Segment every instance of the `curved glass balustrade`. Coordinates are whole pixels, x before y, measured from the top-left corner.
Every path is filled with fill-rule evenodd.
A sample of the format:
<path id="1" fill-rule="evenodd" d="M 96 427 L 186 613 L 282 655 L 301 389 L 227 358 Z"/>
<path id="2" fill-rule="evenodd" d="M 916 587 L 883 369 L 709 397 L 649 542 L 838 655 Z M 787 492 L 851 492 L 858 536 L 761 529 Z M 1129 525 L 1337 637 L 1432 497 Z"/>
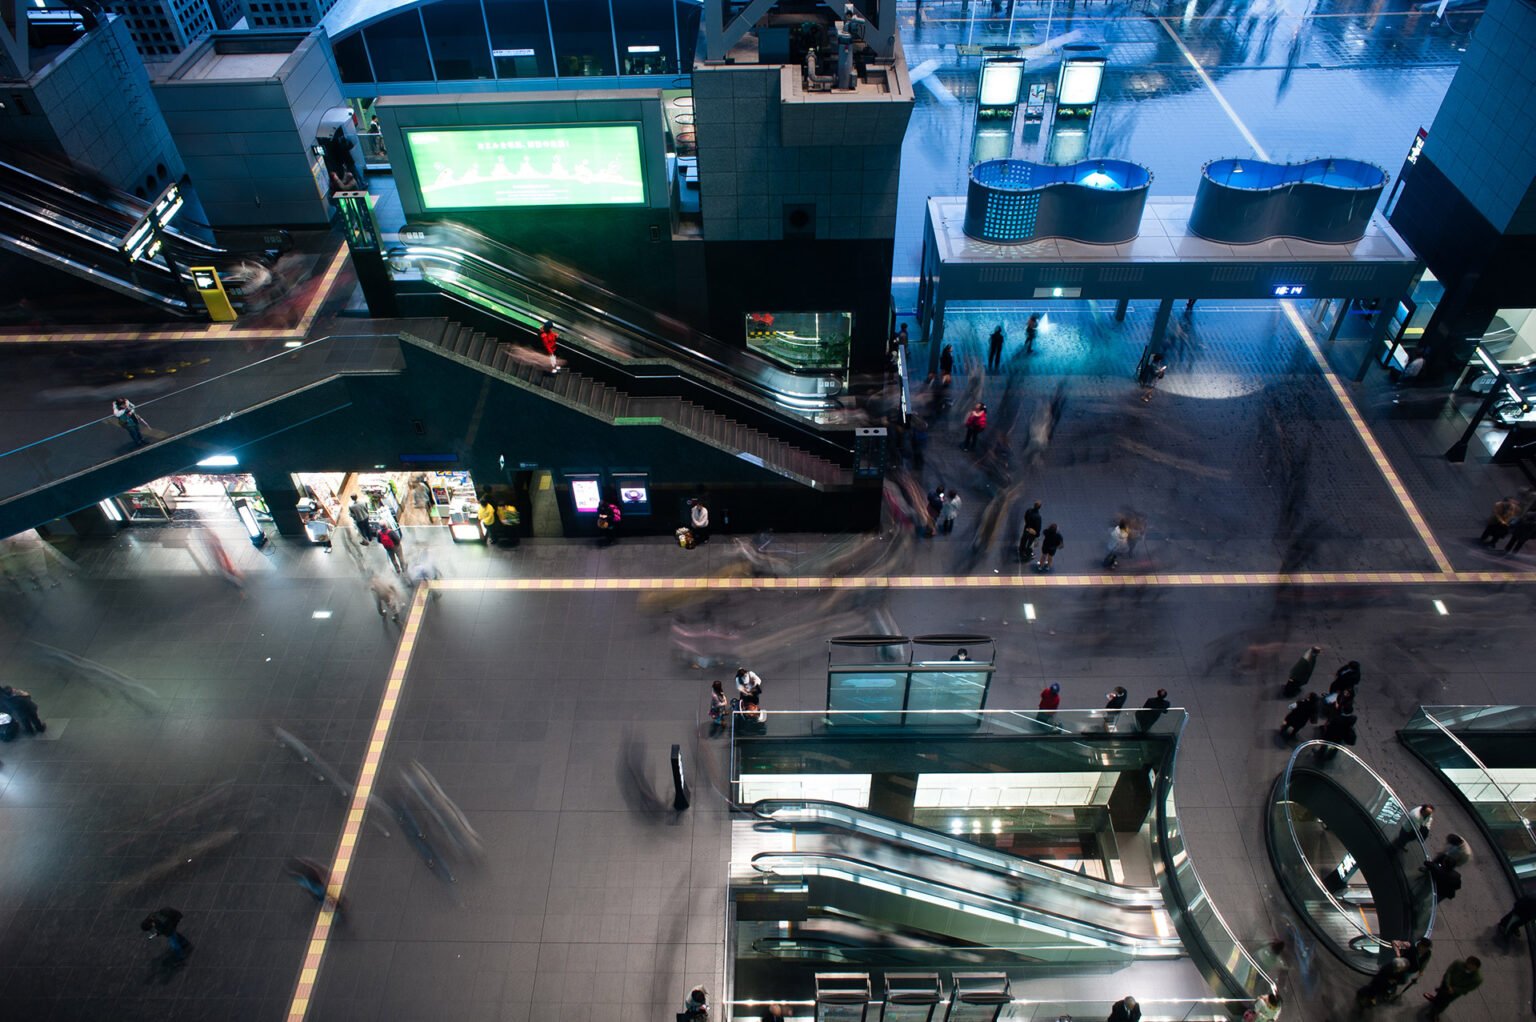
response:
<path id="1" fill-rule="evenodd" d="M 1497 850 L 1501 865 L 1516 892 L 1536 894 L 1536 786 L 1536 706 L 1426 706 L 1419 709 L 1397 736 L 1417 757 L 1440 776 L 1472 814 L 1490 844 Z M 1528 942 L 1533 973 L 1536 978 L 1536 941 Z"/>
<path id="2" fill-rule="evenodd" d="M 1151 180 L 1150 170 L 1136 164 L 1106 157 L 1065 166 L 1042 164 L 1020 159 L 996 159 L 978 163 L 970 173 L 963 230 L 970 237 L 993 243 L 1012 243 L 1056 236 L 1096 244 L 1124 243 L 1136 237 Z"/>
<path id="3" fill-rule="evenodd" d="M 1292 164 L 1273 163 L 1254 159 L 1223 159 L 1205 165 L 1189 220 L 1189 231 L 1208 240 L 1236 244 L 1247 244 L 1281 236 L 1322 243 L 1347 243 L 1357 241 L 1364 235 L 1387 180 L 1387 173 L 1374 165 L 1351 159 L 1327 158 Z"/>
<path id="4" fill-rule="evenodd" d="M 1338 957 L 1355 970 L 1373 975 L 1391 954 L 1391 940 L 1414 940 L 1432 934 L 1435 910 L 1433 888 L 1416 868 L 1429 854 L 1416 837 L 1405 857 L 1395 845 L 1409 809 L 1380 776 L 1349 750 L 1325 741 L 1310 741 L 1298 745 L 1272 790 L 1266 830 L 1268 849 L 1283 890 L 1304 919 Z M 1370 903 L 1349 899 L 1347 880 L 1357 870 L 1369 881 Z M 1330 840 L 1343 847 L 1324 846 L 1318 821 L 1326 819 Z M 1405 870 L 1404 859 L 1414 868 L 1411 878 Z"/>

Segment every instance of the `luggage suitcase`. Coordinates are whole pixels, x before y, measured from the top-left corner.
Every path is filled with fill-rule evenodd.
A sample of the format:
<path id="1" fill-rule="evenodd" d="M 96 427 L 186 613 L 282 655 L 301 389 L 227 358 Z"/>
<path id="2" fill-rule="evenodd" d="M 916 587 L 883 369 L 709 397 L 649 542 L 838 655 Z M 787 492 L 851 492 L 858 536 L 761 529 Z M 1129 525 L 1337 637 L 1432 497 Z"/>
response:
<path id="1" fill-rule="evenodd" d="M 0 712 L 0 742 L 9 742 L 15 739 L 19 733 L 19 725 L 9 713 Z"/>

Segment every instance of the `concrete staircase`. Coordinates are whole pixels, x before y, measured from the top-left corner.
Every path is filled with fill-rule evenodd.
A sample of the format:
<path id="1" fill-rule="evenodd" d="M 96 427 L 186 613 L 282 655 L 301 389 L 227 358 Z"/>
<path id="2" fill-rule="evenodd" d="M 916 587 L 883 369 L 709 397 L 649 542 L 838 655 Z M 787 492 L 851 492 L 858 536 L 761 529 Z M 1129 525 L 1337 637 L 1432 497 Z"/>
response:
<path id="1" fill-rule="evenodd" d="M 638 397 L 564 367 L 558 374 L 549 374 L 541 351 L 536 359 L 527 358 L 528 350 L 516 351 L 513 345 L 462 324 L 447 321 L 440 338 L 432 338 L 429 331 L 403 333 L 401 337 L 519 387 L 615 426 L 657 426 L 668 428 L 737 457 L 742 457 L 770 471 L 817 489 L 843 488 L 853 483 L 852 471 L 744 424 L 679 397 Z"/>

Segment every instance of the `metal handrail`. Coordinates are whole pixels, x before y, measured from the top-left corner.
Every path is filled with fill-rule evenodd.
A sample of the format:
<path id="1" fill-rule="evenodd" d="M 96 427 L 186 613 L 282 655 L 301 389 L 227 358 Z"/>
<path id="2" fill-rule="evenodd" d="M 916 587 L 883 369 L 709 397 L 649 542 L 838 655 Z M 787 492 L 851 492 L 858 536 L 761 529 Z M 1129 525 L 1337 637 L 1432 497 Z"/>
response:
<path id="1" fill-rule="evenodd" d="M 1536 850 L 1536 825 L 1521 811 L 1519 803 L 1513 798 L 1483 761 L 1445 724 L 1431 713 L 1428 707 L 1420 706 L 1419 713 L 1455 744 L 1460 751 L 1480 770 L 1499 792 L 1500 796 L 1520 820 L 1527 835 L 1531 840 L 1533 850 Z"/>
<path id="2" fill-rule="evenodd" d="M 1308 867 L 1305 871 L 1315 887 L 1345 922 L 1359 935 L 1349 943 L 1362 939 L 1380 951 L 1392 948 L 1392 943 L 1361 927 L 1354 919 L 1352 910 L 1338 901 L 1312 869 L 1302 847 L 1290 806 L 1297 804 L 1288 797 L 1276 800 L 1284 811 L 1283 816 L 1295 853 Z M 1281 789 L 1288 794 L 1291 776 L 1299 758 L 1304 751 L 1317 752 L 1329 749 L 1347 756 L 1356 765 L 1364 769 L 1396 805 L 1402 809 L 1406 820 L 1409 808 L 1384 779 L 1359 757 L 1346 748 L 1330 742 L 1315 739 L 1300 744 L 1293 752 L 1280 778 Z M 1429 913 L 1425 922 L 1423 936 L 1432 934 L 1435 914 L 1435 900 L 1430 898 Z M 1422 841 L 1415 830 L 1415 839 L 1423 848 Z M 1425 848 L 1424 860 L 1430 858 Z"/>

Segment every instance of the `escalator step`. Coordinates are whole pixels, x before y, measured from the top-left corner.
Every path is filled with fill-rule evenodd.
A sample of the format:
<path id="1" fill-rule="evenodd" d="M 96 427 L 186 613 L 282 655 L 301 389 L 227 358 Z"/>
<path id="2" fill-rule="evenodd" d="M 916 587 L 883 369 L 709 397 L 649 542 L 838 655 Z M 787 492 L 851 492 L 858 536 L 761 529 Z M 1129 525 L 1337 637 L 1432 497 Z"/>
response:
<path id="1" fill-rule="evenodd" d="M 500 372 L 508 372 L 509 353 L 507 347 L 504 343 L 498 343 L 493 354 L 490 357 L 488 363 L 493 370 Z"/>
<path id="2" fill-rule="evenodd" d="M 577 402 L 585 407 L 590 407 L 592 403 L 593 393 L 593 381 L 587 378 L 581 378 L 576 389 L 575 398 Z"/>
<path id="3" fill-rule="evenodd" d="M 453 339 L 457 336 L 458 325 L 451 321 L 446 321 L 438 342 L 440 346 L 451 350 Z"/>
<path id="4" fill-rule="evenodd" d="M 472 338 L 470 344 L 466 353 L 469 358 L 476 361 L 482 361 L 487 343 L 487 339 L 486 335 L 480 332 L 476 332 Z"/>

